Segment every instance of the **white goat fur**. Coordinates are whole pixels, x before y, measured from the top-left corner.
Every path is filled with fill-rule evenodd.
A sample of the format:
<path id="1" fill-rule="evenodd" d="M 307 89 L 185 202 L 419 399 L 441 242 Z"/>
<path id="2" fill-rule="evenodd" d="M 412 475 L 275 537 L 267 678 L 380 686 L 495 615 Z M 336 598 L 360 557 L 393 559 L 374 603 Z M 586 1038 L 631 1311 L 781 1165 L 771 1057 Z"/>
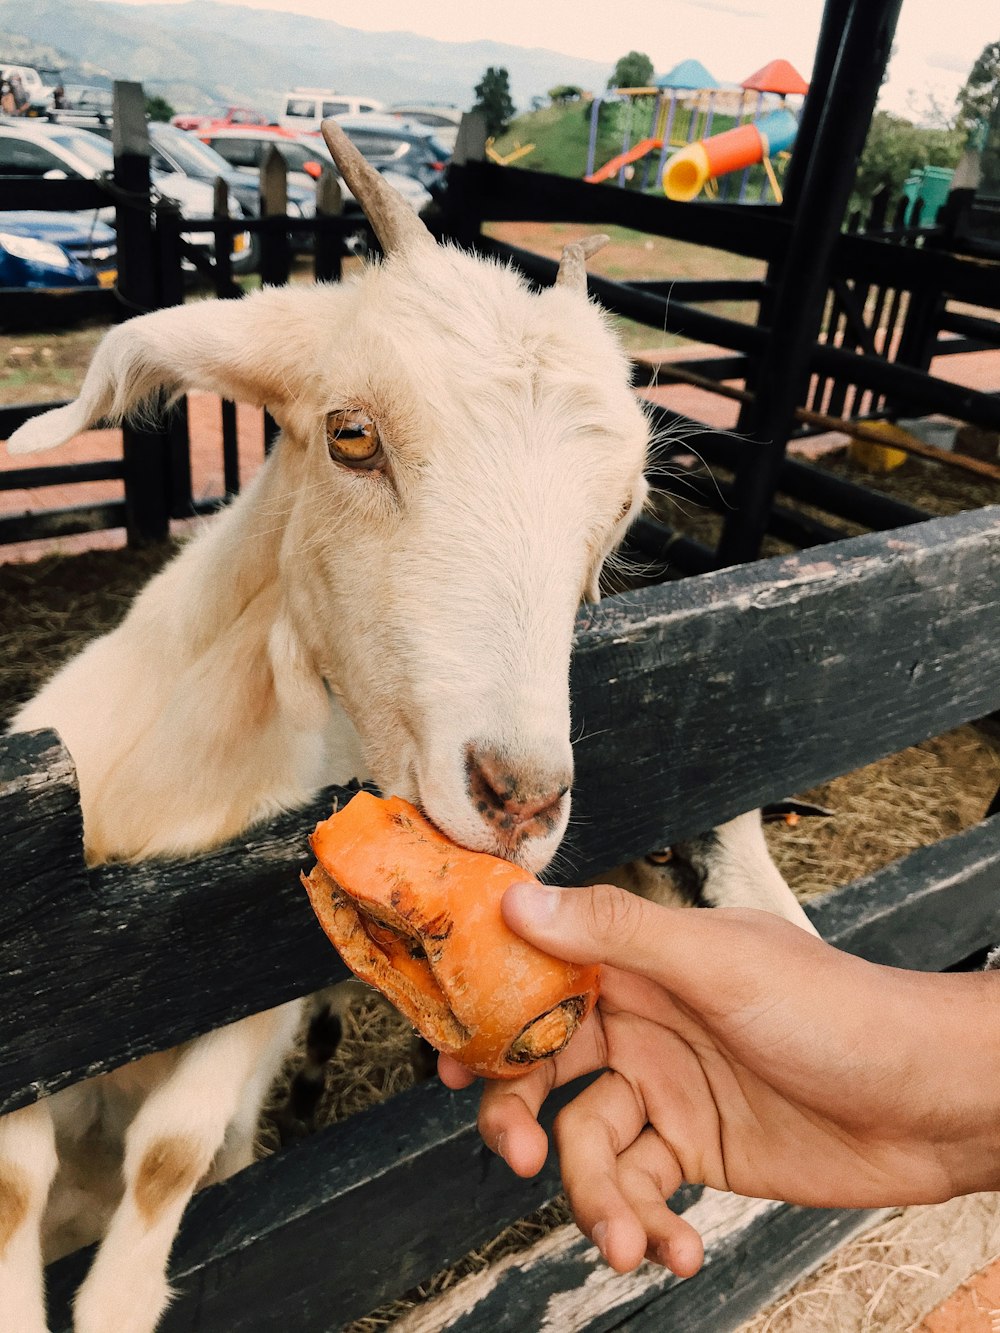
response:
<path id="1" fill-rule="evenodd" d="M 418 801 L 440 827 L 466 846 L 514 856 L 534 871 L 548 863 L 565 830 L 570 800 L 561 800 L 548 826 L 514 843 L 477 811 L 468 787 L 468 747 L 485 746 L 538 788 L 571 771 L 568 669 L 575 608 L 596 586 L 601 564 L 643 502 L 647 423 L 628 386 L 627 362 L 599 311 L 569 286 L 532 294 L 512 272 L 445 247 L 404 247 L 352 286 L 266 290 L 242 301 L 192 304 L 128 322 L 105 337 L 75 404 L 29 421 L 10 442 L 18 452 L 60 443 L 102 416 L 124 416 L 157 390 L 203 389 L 270 408 L 283 436 L 258 478 L 148 585 L 121 626 L 66 665 L 14 720 L 16 729 L 57 728 L 78 768 L 87 854 L 91 861 L 191 854 L 223 841 L 279 809 L 303 804 L 325 784 L 372 776 L 382 789 Z M 67 1090 L 0 1122 L 0 1250 L 0 1332 L 41 1333 L 45 1329 L 38 1229 L 46 1258 L 105 1235 L 74 1308 L 77 1333 L 150 1333 L 169 1298 L 164 1268 L 179 1219 L 194 1187 L 249 1164 L 259 1105 L 292 1037 L 299 1006 L 292 1003 Z M 376 421 L 389 460 L 385 471 L 359 472 L 330 459 L 324 434 L 327 412 L 360 409 Z"/>

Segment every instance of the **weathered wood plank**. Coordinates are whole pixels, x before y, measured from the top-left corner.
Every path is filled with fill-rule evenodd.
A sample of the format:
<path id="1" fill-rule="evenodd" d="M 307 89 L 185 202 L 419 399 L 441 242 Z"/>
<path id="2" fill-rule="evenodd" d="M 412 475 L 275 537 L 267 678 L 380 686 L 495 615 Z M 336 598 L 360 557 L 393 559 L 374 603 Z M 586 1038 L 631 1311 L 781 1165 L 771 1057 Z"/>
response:
<path id="1" fill-rule="evenodd" d="M 939 971 L 954 965 L 986 945 L 1000 943 L 1000 812 L 968 830 L 923 848 L 806 906 L 820 934 L 829 942 L 880 964 Z"/>
<path id="2" fill-rule="evenodd" d="M 582 734 L 576 746 L 577 779 L 573 826 L 562 851 L 572 872 L 594 873 L 644 850 L 702 830 L 747 809 L 832 777 L 993 710 L 1000 684 L 1000 507 L 922 524 L 613 598 L 587 609 L 581 617 L 572 671 L 574 713 Z"/>
<path id="3" fill-rule="evenodd" d="M 15 841 L 19 881 L 25 867 L 39 867 L 30 877 L 41 886 L 24 912 L 3 920 L 3 967 L 0 978 L 0 1111 L 164 1046 L 163 1034 L 172 1028 L 178 1039 L 217 1027 L 249 1011 L 237 997 L 245 994 L 254 1010 L 260 995 L 278 990 L 291 999 L 348 975 L 338 955 L 325 943 L 298 883 L 298 871 L 312 864 L 303 834 L 332 809 L 327 797 L 309 815 L 291 814 L 219 852 L 182 862 L 147 862 L 135 867 L 114 865 L 83 872 L 79 811 L 76 807 L 75 867 L 49 873 L 51 821 L 23 819 L 23 835 Z M 51 745 L 54 733 L 40 732 L 18 740 Z M 354 792 L 343 789 L 333 799 L 348 800 Z M 9 1097 L 18 1085 L 31 1092 Z"/>
<path id="4" fill-rule="evenodd" d="M 294 1330 L 298 1333 L 325 1333 L 405 1290 L 496 1234 L 502 1227 L 540 1206 L 559 1190 L 554 1160 L 532 1181 L 520 1180 L 481 1143 L 475 1127 L 478 1089 L 453 1094 L 434 1080 L 330 1128 L 196 1196 L 187 1210 L 171 1256 L 170 1279 L 179 1296 L 160 1327 L 162 1333 Z M 88 1248 L 50 1266 L 47 1279 L 52 1333 L 69 1333 L 69 1302 L 94 1253 Z M 546 1113 L 547 1124 L 565 1096 L 564 1092 Z"/>
<path id="5" fill-rule="evenodd" d="M 682 1282 L 664 1269 L 646 1262 L 631 1274 L 618 1274 L 604 1263 L 595 1247 L 571 1224 L 559 1228 L 519 1254 L 511 1255 L 393 1323 L 394 1333 L 480 1333 L 519 1333 L 527 1328 L 542 1333 L 603 1333 L 611 1329 L 682 1333 L 726 1333 L 813 1268 L 832 1248 L 869 1226 L 882 1214 L 864 1211 L 812 1210 L 706 1191 L 686 1214 L 705 1240 L 705 1264 L 697 1276 Z"/>
<path id="6" fill-rule="evenodd" d="M 996 709 L 1000 697 L 1000 512 L 994 508 L 825 548 L 821 557 L 792 556 L 611 600 L 581 615 L 573 674 L 575 717 L 585 731 L 577 746 L 578 786 L 566 878 L 581 877 L 956 725 Z M 295 812 L 217 852 L 185 862 L 105 867 L 51 881 L 30 922 L 4 922 L 5 975 L 0 975 L 0 1105 L 8 1108 L 77 1079 L 324 985 L 343 973 L 298 888 L 297 871 L 308 859 L 304 833 L 330 810 L 330 792 L 307 810 Z M 51 851 L 46 819 L 25 830 L 20 862 L 46 866 Z M 42 1046 L 25 1035 L 41 1028 L 54 1034 Z M 22 968 L 34 979 L 26 992 Z"/>
<path id="7" fill-rule="evenodd" d="M 186 1294 L 164 1331 L 198 1327 L 213 1332 L 234 1328 L 271 1333 L 281 1312 L 298 1333 L 322 1333 L 431 1275 L 552 1195 L 557 1185 L 552 1162 L 539 1182 L 520 1182 L 481 1147 L 475 1128 L 476 1091 L 455 1096 L 432 1082 L 326 1131 L 197 1196 L 186 1216 L 173 1259 L 173 1274 Z M 1000 813 L 991 820 L 821 899 L 809 912 L 841 948 L 875 959 L 918 968 L 947 966 L 1000 936 Z M 835 1213 L 832 1233 L 826 1234 L 819 1222 L 791 1223 L 772 1244 L 782 1253 L 800 1245 L 803 1269 L 839 1237 Z M 50 1285 L 60 1310 L 83 1271 L 87 1255 L 72 1256 L 51 1270 Z M 919 915 L 932 902 L 946 924 L 942 929 L 919 930 Z M 898 921 L 906 950 L 887 947 Z M 272 1292 L 267 1274 L 282 1273 L 281 1293 Z M 790 1267 L 782 1271 L 789 1282 L 797 1273 Z M 352 1256 L 361 1276 L 350 1276 Z"/>

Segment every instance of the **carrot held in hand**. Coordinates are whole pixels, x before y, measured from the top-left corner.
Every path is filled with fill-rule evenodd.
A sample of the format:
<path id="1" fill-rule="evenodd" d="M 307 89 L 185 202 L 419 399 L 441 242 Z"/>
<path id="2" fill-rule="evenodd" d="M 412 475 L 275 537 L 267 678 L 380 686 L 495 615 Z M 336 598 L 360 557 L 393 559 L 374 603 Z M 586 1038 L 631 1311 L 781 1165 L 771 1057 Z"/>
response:
<path id="1" fill-rule="evenodd" d="M 515 1078 L 562 1050 L 593 1007 L 598 993 L 599 967 L 556 960 L 514 934 L 501 919 L 500 902 L 507 887 L 533 879 L 523 868 L 488 854 L 471 852 L 454 844 L 410 804 L 398 798 L 381 799 L 362 791 L 342 810 L 318 825 L 309 841 L 318 863 L 303 881 L 321 925 L 353 973 L 382 992 L 436 1049 L 447 1052 L 475 1073 L 492 1078 Z"/>

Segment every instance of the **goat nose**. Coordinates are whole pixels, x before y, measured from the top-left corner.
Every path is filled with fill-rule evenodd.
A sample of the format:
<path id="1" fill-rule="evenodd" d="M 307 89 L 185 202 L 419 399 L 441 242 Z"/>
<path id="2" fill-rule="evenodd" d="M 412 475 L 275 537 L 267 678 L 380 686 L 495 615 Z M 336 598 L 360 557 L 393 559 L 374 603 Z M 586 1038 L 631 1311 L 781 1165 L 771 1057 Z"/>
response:
<path id="1" fill-rule="evenodd" d="M 469 793 L 473 803 L 484 819 L 507 832 L 517 831 L 527 834 L 533 821 L 538 821 L 538 832 L 553 824 L 560 805 L 570 788 L 572 775 L 564 769 L 556 770 L 536 763 L 514 762 L 492 750 L 471 746 L 467 750 L 467 769 Z"/>

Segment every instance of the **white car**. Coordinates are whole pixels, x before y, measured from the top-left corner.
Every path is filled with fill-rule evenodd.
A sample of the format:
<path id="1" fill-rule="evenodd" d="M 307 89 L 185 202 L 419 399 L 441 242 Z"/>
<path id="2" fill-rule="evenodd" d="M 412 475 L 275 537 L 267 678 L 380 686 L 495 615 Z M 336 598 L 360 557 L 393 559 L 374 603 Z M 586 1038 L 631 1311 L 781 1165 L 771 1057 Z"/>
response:
<path id="1" fill-rule="evenodd" d="M 295 88 L 286 93 L 281 114 L 278 122 L 283 128 L 299 133 L 318 129 L 322 120 L 329 117 L 363 114 L 383 111 L 384 103 L 368 97 L 342 94 L 330 89 L 310 88 Z"/>
<path id="2" fill-rule="evenodd" d="M 97 179 L 113 172 L 113 152 L 109 142 L 88 130 L 31 120 L 0 121 L 0 184 L 5 178 L 64 179 Z M 180 208 L 185 220 L 195 224 L 212 220 L 215 193 L 210 185 L 177 172 L 168 174 L 152 171 L 153 185 L 162 197 L 174 201 Z M 211 253 L 214 243 L 213 231 L 194 230 L 183 233 L 190 244 Z M 249 234 L 239 233 L 234 238 L 233 258 L 237 259 L 249 246 Z M 99 209 L 99 217 L 111 223 L 115 222 L 114 208 Z M 243 216 L 239 204 L 230 200 L 230 216 Z"/>
<path id="3" fill-rule="evenodd" d="M 53 93 L 53 88 L 45 83 L 38 69 L 29 66 L 19 65 L 0 65 L 0 78 L 8 79 L 15 75 L 19 79 L 30 104 L 40 105 L 50 100 Z"/>
<path id="4" fill-rule="evenodd" d="M 454 151 L 461 121 L 464 113 L 452 104 L 424 103 L 394 103 L 389 109 L 390 114 L 396 115 L 429 127 L 433 132 L 436 139 L 450 150 Z"/>

